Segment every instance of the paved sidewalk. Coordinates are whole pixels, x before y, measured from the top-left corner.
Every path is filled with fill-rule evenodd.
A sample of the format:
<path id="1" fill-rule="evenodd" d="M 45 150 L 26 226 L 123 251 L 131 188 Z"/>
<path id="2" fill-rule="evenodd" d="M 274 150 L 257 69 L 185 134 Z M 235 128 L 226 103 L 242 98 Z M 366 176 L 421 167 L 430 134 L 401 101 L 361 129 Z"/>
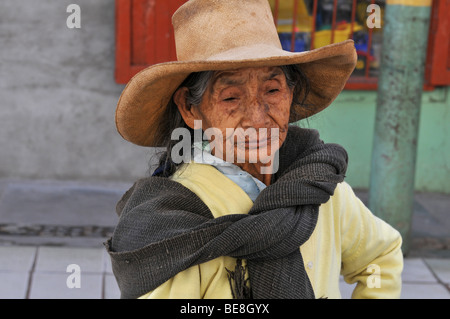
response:
<path id="1" fill-rule="evenodd" d="M 120 294 L 110 266 L 109 258 L 104 250 L 100 248 L 91 248 L 32 246 L 5 246 L 0 248 L 0 299 L 118 299 Z"/>
<path id="2" fill-rule="evenodd" d="M 110 260 L 103 248 L 89 248 L 34 246 L 0 246 L 0 299 L 115 299 L 120 298 L 120 293 L 111 270 Z M 450 299 L 450 259 L 414 258 L 406 258 L 403 276 L 403 289 L 401 299 Z M 349 285 L 341 280 L 340 284 L 342 296 L 345 300 L 350 298 L 354 285 Z"/>
<path id="3" fill-rule="evenodd" d="M 132 183 L 98 183 L 4 180 L 0 180 L 0 299 L 75 299 L 79 298 L 92 299 L 115 299 L 121 297 L 111 269 L 110 260 L 102 244 L 110 235 L 117 221 L 115 213 L 115 204 L 123 193 L 130 187 Z M 413 235 L 411 252 L 405 260 L 402 295 L 403 299 L 450 299 L 450 196 L 442 194 L 417 194 L 415 200 L 415 210 L 413 220 Z M 343 298 L 350 298 L 354 286 L 341 282 L 341 290 Z M 358 191 L 358 196 L 365 202 L 367 193 Z"/>

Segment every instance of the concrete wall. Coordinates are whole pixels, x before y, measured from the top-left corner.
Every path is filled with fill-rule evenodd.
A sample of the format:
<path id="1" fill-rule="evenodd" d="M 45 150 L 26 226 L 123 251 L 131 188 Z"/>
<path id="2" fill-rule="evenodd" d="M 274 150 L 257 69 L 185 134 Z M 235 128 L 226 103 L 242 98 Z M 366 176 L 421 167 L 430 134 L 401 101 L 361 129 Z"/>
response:
<path id="1" fill-rule="evenodd" d="M 146 173 L 150 152 L 126 142 L 115 132 L 114 114 L 117 101 L 123 87 L 114 82 L 115 36 L 115 9 L 113 0 L 1 0 L 0 5 L 0 177 L 67 179 L 103 179 L 114 180 L 133 179 Z M 81 29 L 69 29 L 65 23 L 69 15 L 66 10 L 70 3 L 77 3 L 81 9 Z"/>
<path id="2" fill-rule="evenodd" d="M 0 5 L 0 177 L 16 178 L 99 180 L 132 180 L 147 173 L 148 163 L 153 151 L 127 143 L 115 131 L 114 114 L 117 100 L 124 86 L 114 82 L 115 36 L 115 9 L 113 0 L 1 0 Z M 370 168 L 376 100 L 376 91 L 344 91 L 331 107 L 301 125 L 319 129 L 324 140 L 339 143 L 346 147 L 351 157 L 347 180 L 356 188 L 367 188 L 369 184 Z M 450 136 L 449 132 L 450 114 L 450 101 L 448 88 L 424 93 L 418 150 L 416 189 L 427 191 L 450 192 Z M 66 9 L 70 3 L 77 3 L 81 9 L 81 29 L 69 29 L 66 25 L 67 14 Z"/>

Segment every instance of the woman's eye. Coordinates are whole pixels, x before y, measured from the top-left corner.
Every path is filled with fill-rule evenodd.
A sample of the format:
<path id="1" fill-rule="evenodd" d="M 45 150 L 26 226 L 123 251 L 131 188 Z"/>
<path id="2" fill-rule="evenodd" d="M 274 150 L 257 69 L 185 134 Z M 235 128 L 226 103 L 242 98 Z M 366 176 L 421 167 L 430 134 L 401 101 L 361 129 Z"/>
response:
<path id="1" fill-rule="evenodd" d="M 234 97 L 230 97 L 225 99 L 224 100 L 224 101 L 229 102 L 236 100 L 238 99 Z"/>
<path id="2" fill-rule="evenodd" d="M 275 93 L 279 91 L 278 89 L 272 89 L 267 92 L 269 93 Z"/>

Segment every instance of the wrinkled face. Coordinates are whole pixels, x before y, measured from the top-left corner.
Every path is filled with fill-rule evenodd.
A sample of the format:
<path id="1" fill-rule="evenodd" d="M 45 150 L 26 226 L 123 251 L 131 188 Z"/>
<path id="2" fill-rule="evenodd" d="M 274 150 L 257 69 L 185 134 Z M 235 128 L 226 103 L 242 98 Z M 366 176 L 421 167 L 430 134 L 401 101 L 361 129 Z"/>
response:
<path id="1" fill-rule="evenodd" d="M 289 115 L 294 91 L 288 87 L 285 75 L 280 67 L 259 67 L 215 72 L 203 97 L 201 104 L 191 107 L 187 117 L 185 112 L 181 112 L 186 123 L 193 128 L 193 120 L 200 120 L 203 129 L 210 140 L 214 155 L 229 161 L 233 159 L 234 163 L 266 163 L 275 153 L 282 144 L 286 138 L 289 121 Z"/>

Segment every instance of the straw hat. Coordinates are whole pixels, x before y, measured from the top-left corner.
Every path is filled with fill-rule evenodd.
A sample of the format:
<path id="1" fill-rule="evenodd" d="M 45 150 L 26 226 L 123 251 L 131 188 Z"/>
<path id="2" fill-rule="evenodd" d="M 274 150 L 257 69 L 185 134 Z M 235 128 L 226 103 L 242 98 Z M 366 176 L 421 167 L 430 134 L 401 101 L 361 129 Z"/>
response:
<path id="1" fill-rule="evenodd" d="M 269 3 L 265 0 L 189 0 L 175 12 L 172 18 L 175 34 L 177 61 L 153 65 L 141 71 L 130 80 L 121 95 L 116 109 L 116 123 L 118 131 L 124 139 L 141 146 L 163 146 L 155 144 L 160 134 L 158 128 L 168 103 L 175 91 L 190 73 L 202 71 L 229 70 L 250 67 L 275 66 L 298 64 L 310 81 L 311 89 L 306 102 L 311 107 L 291 112 L 291 122 L 308 117 L 326 108 L 339 94 L 354 69 L 357 57 L 353 41 L 349 40 L 310 51 L 295 53 L 282 50 Z"/>

